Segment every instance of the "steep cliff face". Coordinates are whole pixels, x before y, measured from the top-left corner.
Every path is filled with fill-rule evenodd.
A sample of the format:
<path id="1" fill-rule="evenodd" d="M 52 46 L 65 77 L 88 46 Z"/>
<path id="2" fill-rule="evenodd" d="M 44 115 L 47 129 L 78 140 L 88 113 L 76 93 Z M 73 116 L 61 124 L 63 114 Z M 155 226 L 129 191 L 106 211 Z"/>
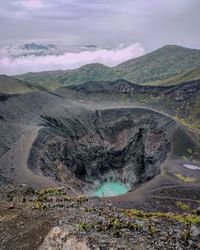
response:
<path id="1" fill-rule="evenodd" d="M 76 98 L 78 97 L 82 101 L 91 103 L 107 103 L 112 101 L 117 102 L 121 104 L 127 103 L 146 107 L 155 109 L 166 113 L 174 116 L 178 116 L 185 119 L 194 121 L 199 123 L 200 111 L 200 102 L 199 98 L 200 92 L 200 80 L 193 81 L 189 81 L 175 86 L 143 86 L 131 83 L 127 81 L 123 80 L 118 80 L 111 82 L 88 82 L 88 83 L 76 86 L 70 86 L 67 88 L 62 88 L 57 90 L 57 93 L 64 93 L 70 90 Z"/>
<path id="2" fill-rule="evenodd" d="M 92 193 L 98 186 L 107 181 L 119 181 L 125 184 L 129 189 L 133 189 L 139 185 L 151 179 L 160 172 L 160 167 L 170 149 L 170 141 L 171 131 L 176 128 L 176 123 L 170 119 L 158 113 L 144 109 L 134 108 L 127 108 L 125 109 L 115 109 L 92 111 L 88 111 L 75 118 L 71 117 L 67 119 L 54 119 L 50 117 L 43 117 L 46 127 L 42 129 L 32 149 L 29 159 L 29 164 L 33 172 L 37 173 L 41 170 L 45 176 L 49 176 L 63 183 L 68 185 L 78 192 L 81 186 L 82 193 Z"/>

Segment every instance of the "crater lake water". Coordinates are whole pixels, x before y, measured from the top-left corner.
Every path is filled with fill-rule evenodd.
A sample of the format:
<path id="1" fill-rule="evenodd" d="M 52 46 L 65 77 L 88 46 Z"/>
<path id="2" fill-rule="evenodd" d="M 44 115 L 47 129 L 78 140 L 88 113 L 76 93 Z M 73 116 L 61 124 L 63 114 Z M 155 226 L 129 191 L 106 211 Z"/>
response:
<path id="1" fill-rule="evenodd" d="M 128 192 L 129 191 L 127 187 L 123 184 L 119 182 L 108 182 L 101 185 L 99 189 L 95 192 L 95 196 L 100 197 L 116 196 L 124 194 Z"/>

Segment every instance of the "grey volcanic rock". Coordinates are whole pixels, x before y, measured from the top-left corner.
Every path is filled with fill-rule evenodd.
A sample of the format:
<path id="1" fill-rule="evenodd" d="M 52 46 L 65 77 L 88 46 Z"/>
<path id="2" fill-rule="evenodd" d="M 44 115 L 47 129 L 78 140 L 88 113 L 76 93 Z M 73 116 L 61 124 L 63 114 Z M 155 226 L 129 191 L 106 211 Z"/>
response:
<path id="1" fill-rule="evenodd" d="M 89 82 L 85 84 L 63 88 L 58 89 L 56 93 L 65 95 L 72 90 L 72 94 L 73 98 L 78 98 L 82 102 L 91 104 L 100 104 L 106 106 L 113 103 L 121 105 L 127 104 L 135 106 L 140 106 L 147 108 L 152 108 L 156 110 L 160 111 L 173 116 L 178 116 L 188 120 L 190 122 L 193 118 L 198 124 L 200 115 L 199 103 L 200 87 L 200 80 L 192 81 L 187 82 L 173 86 L 143 86 L 131 83 L 124 80 L 119 80 L 111 82 Z"/>
<path id="2" fill-rule="evenodd" d="M 1 198 L 4 203 L 0 211 L 4 213 L 1 218 L 0 237 L 0 249 L 38 249 L 42 250 L 47 249 L 80 249 L 84 250 L 111 249 L 159 249 L 198 249 L 200 240 L 191 234 L 192 226 L 185 223 L 179 223 L 181 219 L 187 222 L 187 218 L 192 218 L 194 215 L 187 213 L 183 215 L 172 213 L 162 213 L 158 212 L 152 213 L 141 211 L 114 208 L 111 203 L 99 198 L 73 197 L 66 199 L 66 193 L 64 188 L 39 190 L 35 191 L 26 186 L 15 188 L 11 187 L 2 189 Z M 44 209 L 38 209 L 35 205 L 39 203 L 39 199 Z M 200 227 L 195 224 L 195 230 Z M 40 195 L 45 193 L 45 196 Z"/>
<path id="3" fill-rule="evenodd" d="M 199 239 L 200 235 L 200 229 L 196 226 L 192 226 L 191 229 L 191 233 L 194 238 Z"/>
<path id="4" fill-rule="evenodd" d="M 71 89 L 77 91 L 88 93 L 108 92 L 117 94 L 121 93 L 126 94 L 130 94 L 135 95 L 139 93 L 154 94 L 167 94 L 174 93 L 177 95 L 182 95 L 186 92 L 187 93 L 193 94 L 197 91 L 200 91 L 200 84 L 199 86 L 200 81 L 199 80 L 186 82 L 184 83 L 179 84 L 170 86 L 149 86 L 134 84 L 122 79 L 123 80 L 119 80 L 108 82 L 110 81 L 104 82 L 89 82 L 84 84 L 65 87 L 68 89 Z"/>
<path id="5" fill-rule="evenodd" d="M 106 181 L 121 181 L 131 190 L 150 180 L 160 173 L 169 153 L 178 149 L 180 154 L 187 151 L 188 144 L 194 152 L 198 151 L 198 144 L 191 137 L 186 130 L 179 125 L 169 114 L 189 115 L 192 110 L 187 108 L 198 96 L 200 90 L 198 81 L 170 87 L 152 87 L 135 85 L 123 80 L 113 82 L 89 83 L 72 87 L 59 89 L 52 93 L 43 91 L 13 95 L 0 94 L 0 134 L 2 139 L 0 143 L 0 162 L 2 179 L 15 184 L 23 183 L 42 186 L 60 185 L 64 184 L 71 188 L 71 191 L 92 194 L 97 187 Z M 184 146 L 174 145 L 182 142 L 182 138 L 188 138 Z M 159 113 L 160 108 L 166 110 L 169 115 Z M 178 111 L 173 107 L 178 104 Z"/>
<path id="6" fill-rule="evenodd" d="M 88 192 L 94 190 L 102 183 L 106 181 L 120 181 L 126 184 L 130 190 L 151 179 L 160 172 L 160 165 L 165 159 L 170 149 L 170 145 L 171 131 L 176 128 L 176 124 L 173 120 L 155 112 L 143 109 L 135 108 L 129 109 L 117 109 L 89 112 L 84 112 L 75 118 L 71 117 L 67 119 L 63 117 L 55 120 L 49 117 L 43 117 L 46 121 L 46 127 L 40 133 L 38 138 L 35 142 L 32 149 L 29 160 L 29 164 L 33 172 L 38 173 L 38 168 L 47 176 L 51 176 L 62 182 L 67 184 L 73 180 L 76 188 L 82 187 L 82 191 Z"/>

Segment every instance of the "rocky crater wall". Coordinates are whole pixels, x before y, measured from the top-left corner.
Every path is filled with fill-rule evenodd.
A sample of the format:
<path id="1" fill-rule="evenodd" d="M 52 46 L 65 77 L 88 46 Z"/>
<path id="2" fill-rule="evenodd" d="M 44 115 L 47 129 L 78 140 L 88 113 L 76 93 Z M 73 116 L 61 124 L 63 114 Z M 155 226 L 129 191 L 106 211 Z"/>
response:
<path id="1" fill-rule="evenodd" d="M 125 184 L 130 190 L 134 189 L 143 183 L 151 179 L 161 171 L 161 164 L 165 160 L 170 149 L 170 142 L 173 132 L 176 127 L 176 123 L 168 117 L 150 110 L 138 108 L 124 108 L 120 109 L 114 109 L 91 111 L 85 111 L 75 117 L 61 118 L 42 116 L 45 127 L 40 132 L 32 148 L 29 160 L 29 166 L 33 172 L 37 174 L 41 173 L 69 186 L 69 188 L 78 192 L 86 194 L 91 194 L 103 183 L 107 181 L 119 181 Z"/>

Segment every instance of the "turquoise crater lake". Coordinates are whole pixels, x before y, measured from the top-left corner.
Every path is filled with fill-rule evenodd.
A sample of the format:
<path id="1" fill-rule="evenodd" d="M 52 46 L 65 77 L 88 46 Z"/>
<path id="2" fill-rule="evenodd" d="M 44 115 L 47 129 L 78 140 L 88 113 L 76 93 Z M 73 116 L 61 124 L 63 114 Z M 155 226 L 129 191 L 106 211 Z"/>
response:
<path id="1" fill-rule="evenodd" d="M 100 197 L 116 196 L 124 194 L 128 192 L 129 190 L 125 185 L 119 182 L 109 182 L 102 184 L 102 186 L 100 186 L 98 190 L 95 192 L 95 196 Z"/>

